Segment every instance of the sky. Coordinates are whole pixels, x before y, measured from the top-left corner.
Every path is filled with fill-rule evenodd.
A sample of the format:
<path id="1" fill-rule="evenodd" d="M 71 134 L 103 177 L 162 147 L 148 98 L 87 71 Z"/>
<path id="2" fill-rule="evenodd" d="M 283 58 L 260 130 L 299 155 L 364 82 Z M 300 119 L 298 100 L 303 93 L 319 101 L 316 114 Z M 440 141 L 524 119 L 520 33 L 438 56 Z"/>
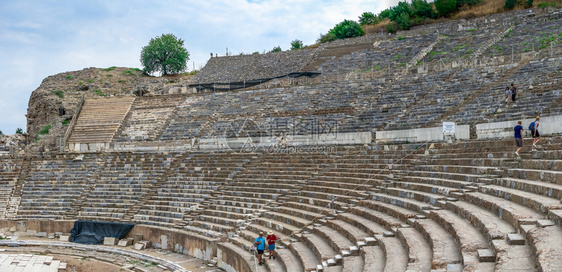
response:
<path id="1" fill-rule="evenodd" d="M 27 129 L 25 116 L 30 95 L 40 84 L 42 80 L 50 75 L 92 67 L 105 68 L 113 66 L 142 68 L 139 59 L 142 47 L 147 45 L 151 38 L 170 33 L 183 40 L 190 55 L 187 71 L 203 67 L 213 52 L 223 57 L 227 50 L 233 54 L 269 51 L 278 45 L 283 50 L 289 50 L 291 41 L 298 39 L 306 45 L 314 44 L 318 37 L 345 19 L 357 21 L 362 13 L 368 11 L 377 14 L 381 11 L 397 4 L 398 0 L 232 0 L 152 0 L 99 0 L 79 1 L 45 0 L 0 0 L 0 130 L 5 134 L 14 134 L 17 128 Z"/>

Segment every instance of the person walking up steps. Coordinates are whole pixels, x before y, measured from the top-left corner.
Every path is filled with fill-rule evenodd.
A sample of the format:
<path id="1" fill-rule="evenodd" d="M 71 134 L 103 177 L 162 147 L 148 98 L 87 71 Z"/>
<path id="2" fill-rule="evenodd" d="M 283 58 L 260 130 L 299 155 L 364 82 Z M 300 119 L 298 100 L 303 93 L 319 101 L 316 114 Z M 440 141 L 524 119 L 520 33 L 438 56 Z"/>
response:
<path id="1" fill-rule="evenodd" d="M 523 142 L 522 133 L 523 129 L 521 120 L 519 120 L 514 128 L 514 138 L 517 149 L 515 153 L 517 157 L 520 157 L 519 153 L 523 146 Z"/>
<path id="2" fill-rule="evenodd" d="M 539 141 L 540 140 L 539 125 L 540 118 L 541 117 L 537 116 L 535 121 L 530 124 L 529 126 L 529 130 L 530 130 L 533 137 L 532 151 L 537 151 L 536 148 L 537 147 L 536 145 Z"/>

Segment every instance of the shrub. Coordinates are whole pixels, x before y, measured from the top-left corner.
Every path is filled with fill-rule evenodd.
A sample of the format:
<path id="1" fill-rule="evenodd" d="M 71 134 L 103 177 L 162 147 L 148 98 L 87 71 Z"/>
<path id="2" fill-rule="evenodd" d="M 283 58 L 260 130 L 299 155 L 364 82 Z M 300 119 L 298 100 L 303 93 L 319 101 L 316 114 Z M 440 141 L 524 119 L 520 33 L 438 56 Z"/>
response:
<path id="1" fill-rule="evenodd" d="M 406 13 L 401 13 L 396 19 L 395 21 L 402 30 L 408 30 L 411 28 L 412 24 L 412 22 L 408 14 Z"/>
<path id="2" fill-rule="evenodd" d="M 44 135 L 48 134 L 50 129 L 52 128 L 51 124 L 47 124 L 49 125 L 46 125 L 43 129 L 38 132 L 39 135 Z"/>
<path id="3" fill-rule="evenodd" d="M 539 3 L 538 6 L 540 8 L 544 8 L 542 9 L 549 7 L 556 7 L 556 3 L 552 2 L 541 2 L 543 3 Z"/>
<path id="4" fill-rule="evenodd" d="M 111 71 L 115 69 L 116 67 L 117 66 L 113 66 L 109 67 L 101 70 L 106 71 Z"/>
<path id="5" fill-rule="evenodd" d="M 430 18 L 432 19 L 436 17 L 436 14 L 431 5 L 425 0 L 413 0 L 411 6 L 413 10 L 414 15 L 419 18 Z"/>
<path id="6" fill-rule="evenodd" d="M 297 39 L 296 39 L 291 42 L 291 48 L 289 49 L 294 50 L 302 49 L 304 46 L 302 41 Z"/>
<path id="7" fill-rule="evenodd" d="M 526 0 L 525 4 L 525 8 L 529 8 L 533 6 L 534 0 Z"/>
<path id="8" fill-rule="evenodd" d="M 96 89 L 92 90 L 96 95 L 101 96 L 107 96 L 99 89 Z"/>
<path id="9" fill-rule="evenodd" d="M 273 48 L 270 52 L 281 52 L 282 50 L 280 46 L 277 46 Z"/>
<path id="10" fill-rule="evenodd" d="M 517 0 L 505 0 L 504 4 L 504 8 L 509 10 L 514 8 L 516 6 L 517 2 Z"/>
<path id="11" fill-rule="evenodd" d="M 401 36 L 401 35 L 396 38 L 399 40 L 403 40 L 404 38 L 404 36 Z"/>
<path id="12" fill-rule="evenodd" d="M 397 29 L 397 27 L 396 23 L 392 22 L 389 22 L 386 26 L 386 28 L 385 26 L 387 32 L 392 33 L 396 33 Z"/>
<path id="13" fill-rule="evenodd" d="M 456 11 L 457 7 L 457 0 L 435 0 L 434 4 L 435 4 L 436 9 L 440 16 L 447 17 L 453 12 Z"/>
<path id="14" fill-rule="evenodd" d="M 71 75 L 66 76 L 67 79 L 71 79 L 74 77 Z"/>
<path id="15" fill-rule="evenodd" d="M 317 42 L 323 43 L 333 41 L 337 39 L 336 35 L 334 33 L 330 32 L 329 32 L 324 35 L 321 35 Z"/>
<path id="16" fill-rule="evenodd" d="M 64 120 L 61 122 L 63 126 L 67 126 L 68 124 L 68 120 Z"/>
<path id="17" fill-rule="evenodd" d="M 64 92 L 59 90 L 56 90 L 55 92 L 55 96 L 56 95 L 61 98 L 64 98 Z"/>
<path id="18" fill-rule="evenodd" d="M 23 129 L 21 128 L 17 128 L 15 132 L 17 134 L 23 134 Z"/>
<path id="19" fill-rule="evenodd" d="M 364 31 L 358 23 L 354 21 L 348 20 L 343 20 L 345 21 L 341 22 L 334 27 L 330 32 L 334 33 L 337 39 L 342 39 L 360 36 L 364 35 Z"/>
<path id="20" fill-rule="evenodd" d="M 359 24 L 362 25 L 374 25 L 381 21 L 380 20 L 376 15 L 375 15 L 371 12 L 364 12 L 359 18 Z"/>

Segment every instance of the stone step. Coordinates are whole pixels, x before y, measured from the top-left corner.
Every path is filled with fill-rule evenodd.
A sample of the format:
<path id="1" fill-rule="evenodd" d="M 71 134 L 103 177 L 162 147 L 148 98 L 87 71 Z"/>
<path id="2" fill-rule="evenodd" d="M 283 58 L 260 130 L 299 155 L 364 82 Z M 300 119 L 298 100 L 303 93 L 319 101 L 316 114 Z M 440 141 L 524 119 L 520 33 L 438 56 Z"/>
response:
<path id="1" fill-rule="evenodd" d="M 462 260 L 461 251 L 453 236 L 444 229 L 435 221 L 428 219 L 416 219 L 411 222 L 415 229 L 419 231 L 430 244 L 433 252 L 432 267 L 434 269 L 444 269 L 451 264 L 461 264 Z"/>
<path id="2" fill-rule="evenodd" d="M 403 247 L 398 238 L 394 237 L 384 237 L 380 235 L 375 236 L 378 241 L 379 245 L 383 250 L 385 254 L 385 271 L 406 271 L 408 264 L 408 255 L 405 248 Z"/>
<path id="3" fill-rule="evenodd" d="M 364 263 L 363 272 L 383 272 L 385 268 L 385 255 L 383 249 L 379 246 L 367 246 L 360 249 L 362 258 L 363 256 Z"/>
<path id="4" fill-rule="evenodd" d="M 338 254 L 324 238 L 316 234 L 312 233 L 307 233 L 302 235 L 302 239 L 303 243 L 307 245 L 314 253 L 317 258 L 323 262 L 334 258 Z"/>
<path id="5" fill-rule="evenodd" d="M 479 188 L 479 192 L 507 199 L 514 202 L 528 207 L 540 213 L 546 214 L 550 210 L 557 210 L 562 209 L 562 204 L 559 199 L 552 198 L 544 196 L 526 192 L 515 189 L 508 188 L 495 185 L 486 185 Z"/>
<path id="6" fill-rule="evenodd" d="M 321 264 L 320 260 L 316 256 L 313 251 L 306 246 L 303 242 L 294 242 L 289 245 L 289 248 L 294 255 L 299 259 L 305 272 L 316 271 L 317 265 Z"/>
<path id="7" fill-rule="evenodd" d="M 416 271 L 427 271 L 431 270 L 432 266 L 432 249 L 429 243 L 424 239 L 423 235 L 413 228 L 398 228 L 396 231 L 396 236 L 401 242 L 404 246 L 408 255 L 408 265 L 407 270 Z"/>
<path id="8" fill-rule="evenodd" d="M 495 252 L 492 251 L 493 256 L 491 264 L 487 262 L 485 263 L 479 261 L 479 257 L 478 250 L 486 249 L 489 250 L 488 240 L 476 229 L 469 223 L 451 211 L 447 210 L 441 210 L 437 211 L 432 211 L 428 217 L 440 223 L 441 226 L 454 236 L 461 250 L 461 252 L 465 269 L 472 269 L 489 271 L 494 269 L 495 263 Z"/>

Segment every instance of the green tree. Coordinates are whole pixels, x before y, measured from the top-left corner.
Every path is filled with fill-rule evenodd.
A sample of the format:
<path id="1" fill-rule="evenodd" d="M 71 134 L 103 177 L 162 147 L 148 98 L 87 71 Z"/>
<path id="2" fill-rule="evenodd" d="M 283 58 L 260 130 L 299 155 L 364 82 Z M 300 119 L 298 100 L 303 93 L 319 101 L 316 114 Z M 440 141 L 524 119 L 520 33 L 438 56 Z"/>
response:
<path id="1" fill-rule="evenodd" d="M 436 17 L 436 14 L 431 5 L 425 0 L 413 0 L 411 5 L 414 15 L 419 18 L 430 18 L 432 19 Z"/>
<path id="2" fill-rule="evenodd" d="M 273 48 L 270 52 L 281 52 L 282 50 L 280 46 L 277 46 Z"/>
<path id="3" fill-rule="evenodd" d="M 386 9 L 382 11 L 381 11 L 379 15 L 379 18 L 383 19 L 386 18 L 390 18 L 390 13 L 392 12 L 391 9 Z"/>
<path id="4" fill-rule="evenodd" d="M 23 129 L 21 128 L 17 128 L 15 132 L 17 134 L 23 134 Z"/>
<path id="5" fill-rule="evenodd" d="M 290 50 L 295 50 L 302 49 L 304 46 L 303 42 L 300 40 L 296 39 L 291 42 L 291 46 Z"/>
<path id="6" fill-rule="evenodd" d="M 457 0 L 457 8 L 459 8 L 463 6 L 463 5 L 467 5 L 471 7 L 475 6 L 483 2 L 481 1 L 483 0 Z"/>
<path id="7" fill-rule="evenodd" d="M 456 11 L 457 7 L 457 0 L 435 0 L 434 4 L 440 16 L 444 16 L 445 17 L 449 16 L 452 12 Z"/>
<path id="8" fill-rule="evenodd" d="M 407 13 L 401 13 L 395 21 L 402 30 L 408 30 L 411 28 L 412 24 L 412 22 L 410 18 Z"/>
<path id="9" fill-rule="evenodd" d="M 358 23 L 354 21 L 350 20 L 343 20 L 345 21 L 341 22 L 334 27 L 330 32 L 334 34 L 337 39 L 342 39 L 360 36 L 364 35 L 364 31 Z"/>
<path id="10" fill-rule="evenodd" d="M 143 71 L 148 74 L 156 72 L 160 72 L 164 75 L 171 74 L 180 73 L 186 70 L 187 66 L 187 62 L 189 59 L 189 54 L 184 45 L 184 40 L 176 38 L 176 36 L 172 34 L 162 34 L 162 36 L 151 39 L 148 45 L 142 48 L 140 60 L 143 67 Z"/>
<path id="11" fill-rule="evenodd" d="M 364 12 L 359 18 L 359 24 L 362 25 L 373 25 L 377 24 L 380 20 L 378 17 L 371 12 Z"/>
<path id="12" fill-rule="evenodd" d="M 409 3 L 405 2 L 399 2 L 397 6 L 391 8 L 391 13 L 390 11 L 389 19 L 398 23 L 397 20 L 402 14 L 406 14 L 406 16 L 410 17 L 413 13 L 412 9 Z"/>

